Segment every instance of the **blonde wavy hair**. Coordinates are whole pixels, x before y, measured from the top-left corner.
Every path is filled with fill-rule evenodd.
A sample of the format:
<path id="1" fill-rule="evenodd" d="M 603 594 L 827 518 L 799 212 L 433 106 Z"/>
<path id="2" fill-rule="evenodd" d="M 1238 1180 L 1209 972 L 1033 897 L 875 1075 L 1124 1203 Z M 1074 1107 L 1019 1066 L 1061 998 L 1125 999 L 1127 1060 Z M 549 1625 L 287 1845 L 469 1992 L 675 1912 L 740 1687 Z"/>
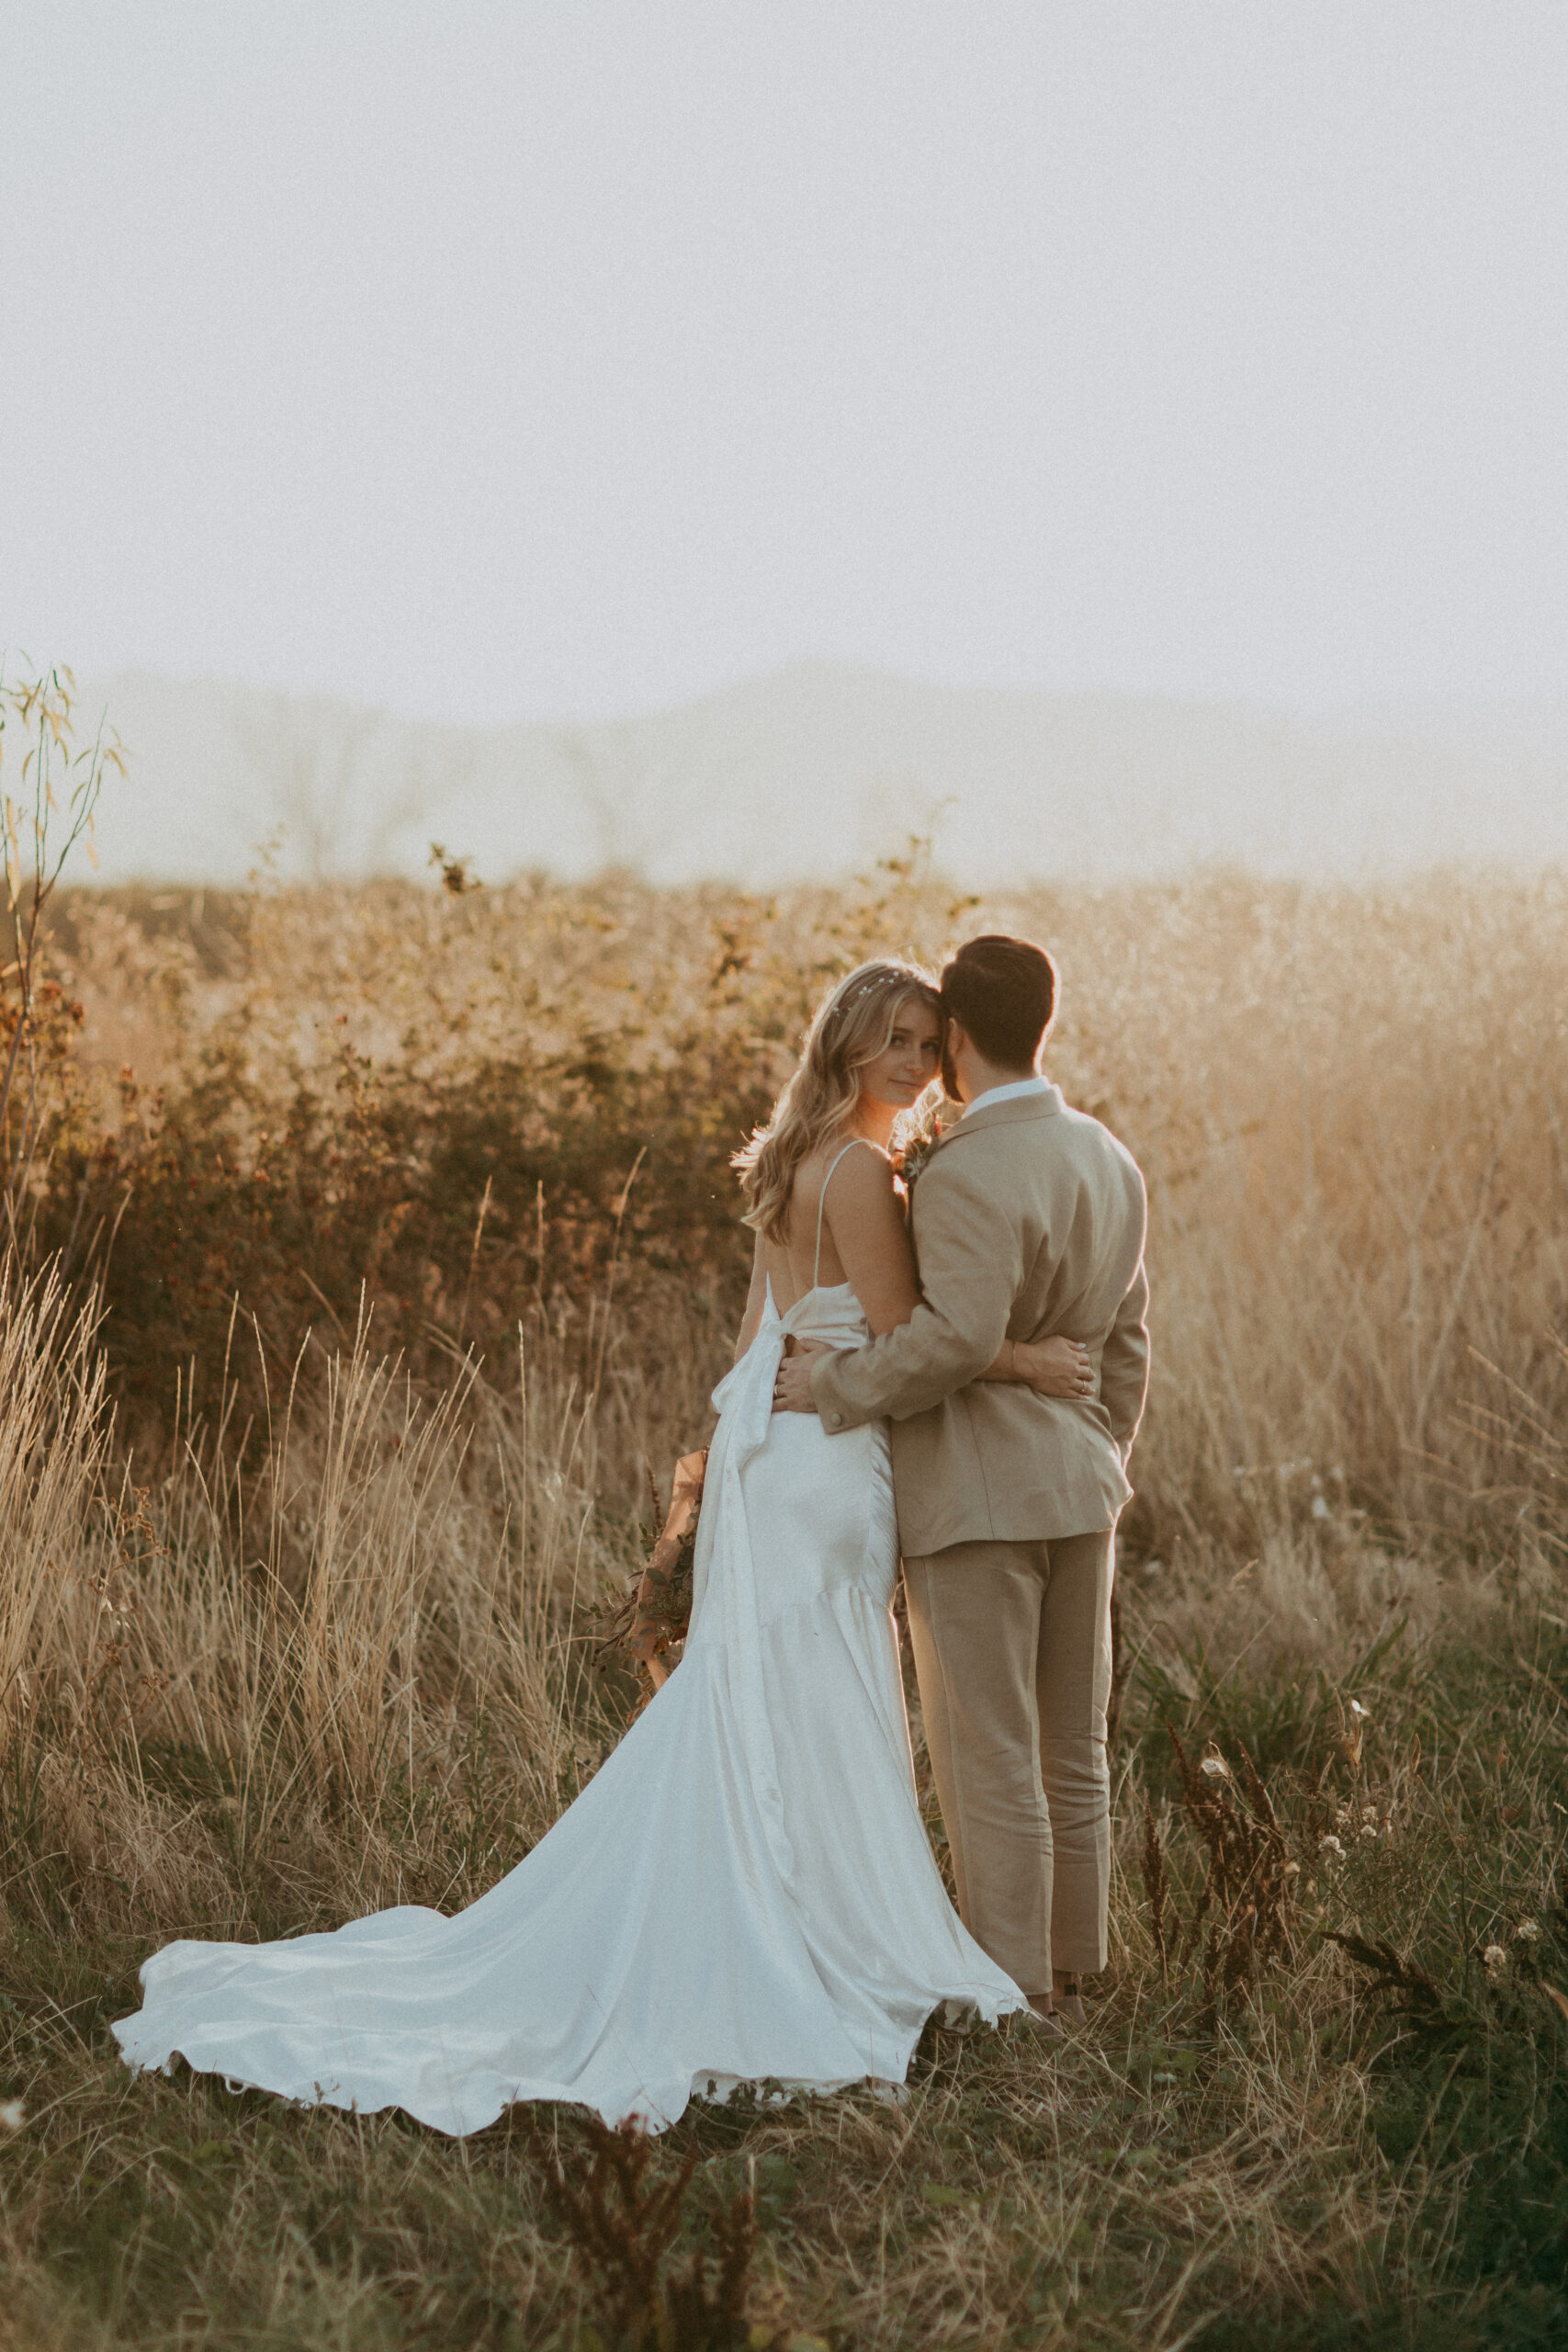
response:
<path id="1" fill-rule="evenodd" d="M 733 1158 L 748 1204 L 742 1221 L 773 1242 L 784 1243 L 795 1171 L 811 1152 L 832 1144 L 849 1131 L 860 1097 L 862 1070 L 883 1052 L 890 1041 L 899 1009 L 913 997 L 942 1017 L 941 995 L 930 976 L 915 966 L 886 959 L 864 963 L 838 982 L 818 1008 L 808 1031 L 799 1064 L 780 1094 L 768 1121 Z"/>

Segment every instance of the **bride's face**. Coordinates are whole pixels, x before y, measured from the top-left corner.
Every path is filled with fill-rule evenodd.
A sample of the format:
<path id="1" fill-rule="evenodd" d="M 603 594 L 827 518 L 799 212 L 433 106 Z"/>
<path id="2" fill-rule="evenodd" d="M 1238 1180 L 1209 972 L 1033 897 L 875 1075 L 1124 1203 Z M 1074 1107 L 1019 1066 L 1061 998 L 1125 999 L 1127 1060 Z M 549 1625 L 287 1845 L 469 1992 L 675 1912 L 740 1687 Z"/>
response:
<path id="1" fill-rule="evenodd" d="M 941 1028 L 938 1015 L 917 997 L 909 997 L 898 1008 L 890 1039 L 880 1054 L 859 1071 L 861 1100 L 901 1111 L 909 1108 L 938 1073 L 941 1052 Z"/>

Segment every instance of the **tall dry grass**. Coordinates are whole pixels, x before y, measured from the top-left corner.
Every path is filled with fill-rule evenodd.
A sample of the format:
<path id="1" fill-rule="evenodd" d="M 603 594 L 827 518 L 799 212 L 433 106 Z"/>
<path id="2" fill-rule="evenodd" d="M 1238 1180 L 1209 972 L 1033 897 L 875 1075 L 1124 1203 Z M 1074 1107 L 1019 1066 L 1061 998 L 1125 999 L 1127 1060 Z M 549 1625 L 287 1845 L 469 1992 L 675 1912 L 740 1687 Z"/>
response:
<path id="1" fill-rule="evenodd" d="M 1439 876 L 1384 893 L 1269 887 L 1235 878 L 962 904 L 910 865 L 849 894 L 653 893 L 628 880 L 434 895 L 400 888 L 71 901 L 51 950 L 83 1010 L 71 1114 L 34 1179 L 35 1231 L 58 1238 L 86 1313 L 48 1274 L 12 1278 L 0 1304 L 1 1825 L 13 2092 L 39 2120 L 0 2221 L 35 2340 L 197 2344 L 453 2340 L 586 2347 L 584 2290 L 537 2200 L 520 2137 L 434 2163 L 400 2127 L 233 2109 L 218 2086 L 130 2084 L 94 2022 L 125 2006 L 136 1962 L 168 1935 L 289 1933 L 409 1898 L 452 1907 L 482 1891 L 548 1826 L 615 1738 L 626 1697 L 591 1668 L 592 1613 L 637 1557 L 646 1472 L 702 1438 L 745 1276 L 724 1158 L 784 1071 L 813 993 L 872 947 L 932 956 L 964 932 L 1005 925 L 1048 940 L 1065 973 L 1054 1072 L 1131 1144 L 1149 1176 L 1156 1374 L 1122 1546 L 1128 1689 L 1118 1761 L 1114 1973 L 1077 2073 L 1055 2088 L 1021 2048 L 935 2041 L 906 2112 L 863 2105 L 689 2126 L 715 2199 L 756 2180 L 767 2251 L 758 2308 L 861 2346 L 1236 2343 L 1275 2323 L 1300 2344 L 1482 2341 L 1488 2278 L 1550 2273 L 1550 2235 L 1516 2258 L 1478 2230 L 1475 2182 L 1504 2180 L 1516 2109 L 1538 2157 L 1563 2130 L 1554 2011 L 1531 1953 L 1568 1950 L 1561 1903 L 1562 1459 L 1568 1383 L 1568 1049 L 1563 884 Z M 1143 1864 L 1147 1796 L 1184 1919 L 1198 1916 L 1204 1859 L 1173 1772 L 1166 1717 L 1192 1752 L 1258 1759 L 1293 1871 L 1289 1951 L 1217 1996 L 1194 1946 L 1161 1965 Z M 1441 1995 L 1433 2051 L 1387 2058 L 1354 1965 L 1323 1933 L 1362 1927 L 1419 1951 Z"/>
<path id="2" fill-rule="evenodd" d="M 1551 1588 L 1562 1567 L 1556 1506 L 1542 1502 L 1540 1437 L 1563 1419 L 1568 1317 L 1568 894 L 1562 881 L 1436 876 L 1384 892 L 1258 884 L 1239 878 L 960 902 L 908 860 L 850 894 L 658 893 L 619 877 L 586 888 L 265 890 L 228 901 L 77 896 L 51 951 L 85 1012 L 71 1085 L 101 1123 L 48 1169 L 35 1223 L 107 1234 L 93 1272 L 123 1402 L 113 1447 L 91 1329 L 36 1283 L 7 1305 L 6 1494 L 23 1561 L 5 1605 L 8 1722 L 26 1690 L 36 1724 L 117 1718 L 150 1754 L 141 1801 L 200 1816 L 214 1853 L 288 1820 L 291 1881 L 325 1906 L 376 1898 L 388 1881 L 386 1820 L 436 1884 L 444 1820 L 479 1748 L 509 1758 L 513 1834 L 536 1834 L 602 1734 L 577 1636 L 636 1549 L 647 1471 L 703 1438 L 745 1274 L 727 1153 L 789 1064 L 800 1022 L 827 976 L 874 946 L 935 960 L 957 934 L 1001 925 L 1047 939 L 1064 971 L 1053 1069 L 1132 1146 L 1149 1176 L 1155 1376 L 1122 1539 L 1128 1647 L 1182 1690 L 1218 1672 L 1343 1675 L 1397 1624 L 1424 1634 L 1498 1597 Z M 109 1065 L 132 1048 L 160 1091 Z M 82 1210 L 94 1182 L 112 1219 Z"/>
<path id="3" fill-rule="evenodd" d="M 133 1459 L 116 1455 L 95 1319 L 71 1316 L 52 1281 L 1 1293 L 0 1529 L 7 1538 L 0 1759 L 11 1794 L 12 1911 L 63 1905 L 83 1928 L 147 1936 L 186 1923 L 243 1935 L 415 1898 L 449 1905 L 469 1899 L 548 1826 L 615 1728 L 588 1653 L 596 1604 L 629 1565 L 624 1532 L 595 1511 L 595 1419 L 570 1376 L 519 1355 L 510 1392 L 482 1386 L 464 1365 L 443 1395 L 424 1396 L 358 1332 L 348 1351 L 299 1365 L 251 1467 L 231 1385 L 216 1422 L 180 1419 L 164 1475 L 139 1487 Z M 39 1838 L 53 1845 L 47 1894 L 28 1856 Z"/>
<path id="4" fill-rule="evenodd" d="M 26 1281 L 11 1259 L 0 1259 L 0 1737 L 12 1740 L 51 1694 L 60 1650 L 85 1613 L 95 1634 L 96 1617 L 84 1597 L 90 1585 L 91 1506 L 106 1476 L 109 1430 L 105 1396 L 105 1368 L 92 1309 L 73 1311 L 53 1272 Z"/>

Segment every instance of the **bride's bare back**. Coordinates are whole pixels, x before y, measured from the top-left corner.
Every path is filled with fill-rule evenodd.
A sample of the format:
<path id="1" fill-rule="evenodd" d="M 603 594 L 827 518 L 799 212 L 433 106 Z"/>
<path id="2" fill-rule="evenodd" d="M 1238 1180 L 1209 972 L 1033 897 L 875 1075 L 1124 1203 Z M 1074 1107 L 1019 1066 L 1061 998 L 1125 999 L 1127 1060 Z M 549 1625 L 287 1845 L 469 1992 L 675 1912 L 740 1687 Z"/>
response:
<path id="1" fill-rule="evenodd" d="M 796 1171 L 791 1195 L 786 1238 L 782 1242 L 758 1238 L 739 1352 L 749 1346 L 761 1317 L 765 1287 L 771 1285 L 776 1309 L 784 1314 L 812 1287 L 850 1284 L 876 1334 L 908 1320 L 919 1296 L 905 1217 L 903 1193 L 886 1152 L 862 1137 L 846 1147 L 840 1142 L 809 1155 Z"/>
<path id="2" fill-rule="evenodd" d="M 847 1154 L 861 1152 L 885 1162 L 886 1158 L 872 1144 L 854 1140 L 810 1154 L 796 1170 L 789 1205 L 787 1238 L 783 1242 L 763 1240 L 765 1271 L 772 1282 L 776 1303 L 783 1313 L 811 1287 L 840 1285 L 850 1278 L 829 1217 L 828 1196 L 834 1188 L 830 1179 L 843 1174 L 841 1164 Z"/>

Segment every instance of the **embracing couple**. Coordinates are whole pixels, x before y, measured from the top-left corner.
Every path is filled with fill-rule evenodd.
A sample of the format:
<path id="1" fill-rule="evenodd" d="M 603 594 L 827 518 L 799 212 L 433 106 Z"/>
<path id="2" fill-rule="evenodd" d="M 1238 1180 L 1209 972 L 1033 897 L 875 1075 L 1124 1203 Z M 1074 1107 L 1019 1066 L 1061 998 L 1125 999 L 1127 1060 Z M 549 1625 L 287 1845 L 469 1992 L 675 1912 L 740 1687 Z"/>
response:
<path id="1" fill-rule="evenodd" d="M 969 941 L 933 985 L 908 965 L 867 963 L 830 992 L 768 1125 L 738 1157 L 756 1257 L 734 1368 L 719 1387 L 698 1529 L 693 1617 L 681 1661 L 578 1800 L 503 1881 L 454 1918 L 411 1905 L 270 1946 L 176 1942 L 146 1963 L 143 2008 L 114 2028 L 132 2065 L 189 2064 L 293 2098 L 367 2110 L 393 2105 L 450 2133 L 482 2129 L 515 2099 L 567 2100 L 660 2130 L 695 2096 L 724 2097 L 740 2082 L 823 2091 L 863 2080 L 900 2084 L 931 2015 L 1019 2016 L 1032 2033 L 1059 2037 L 1081 1973 L 1104 1967 L 1110 1849 L 1106 1734 L 1114 1528 L 1147 1382 L 1144 1185 L 1130 1154 L 1040 1074 L 1056 994 L 1052 961 L 1031 942 L 994 935 Z M 900 1553 L 927 1738 L 959 1897 L 952 1909 L 916 1802 L 893 1603 Z M 934 1147 L 896 1171 L 900 1132 L 940 1075 L 953 1116 Z"/>

